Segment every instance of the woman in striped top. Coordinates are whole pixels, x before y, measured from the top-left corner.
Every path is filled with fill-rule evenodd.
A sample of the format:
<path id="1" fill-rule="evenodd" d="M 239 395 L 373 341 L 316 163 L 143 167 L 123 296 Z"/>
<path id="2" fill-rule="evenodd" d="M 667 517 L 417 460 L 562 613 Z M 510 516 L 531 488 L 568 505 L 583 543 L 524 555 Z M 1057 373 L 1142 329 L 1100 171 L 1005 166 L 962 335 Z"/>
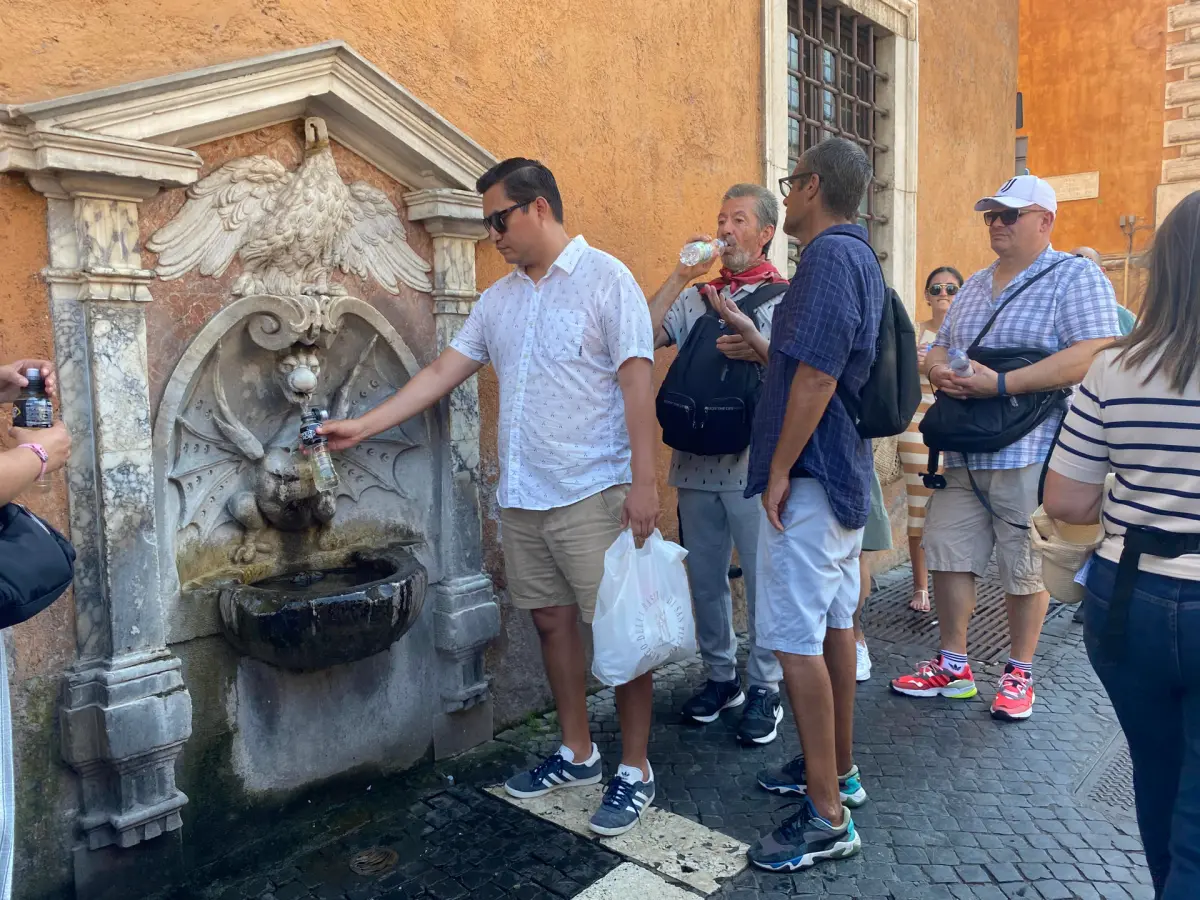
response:
<path id="1" fill-rule="evenodd" d="M 909 605 L 914 611 L 929 612 L 928 574 L 922 546 L 922 539 L 926 506 L 932 491 L 924 486 L 921 475 L 928 466 L 928 450 L 919 431 L 919 423 L 934 400 L 933 391 L 926 377 L 921 374 L 922 398 L 917 412 L 907 429 L 899 438 L 899 450 L 904 473 L 908 506 L 908 533 L 913 572 L 913 594 Z M 963 284 L 962 275 L 953 267 L 944 266 L 934 269 L 927 278 L 924 295 L 931 309 L 931 318 L 917 325 L 918 361 L 923 374 L 926 354 L 944 321 L 954 297 Z"/>
<path id="2" fill-rule="evenodd" d="M 1103 523 L 1106 536 L 1087 568 L 1084 615 L 1087 652 L 1114 706 L 1131 750 L 1139 827 L 1158 899 L 1191 900 L 1200 896 L 1200 195 L 1197 191 L 1180 203 L 1159 228 L 1150 257 L 1150 274 L 1142 314 L 1131 334 L 1097 356 L 1065 421 L 1045 484 L 1046 513 L 1072 524 Z M 1116 480 L 1106 495 L 1102 485 L 1111 469 Z"/>

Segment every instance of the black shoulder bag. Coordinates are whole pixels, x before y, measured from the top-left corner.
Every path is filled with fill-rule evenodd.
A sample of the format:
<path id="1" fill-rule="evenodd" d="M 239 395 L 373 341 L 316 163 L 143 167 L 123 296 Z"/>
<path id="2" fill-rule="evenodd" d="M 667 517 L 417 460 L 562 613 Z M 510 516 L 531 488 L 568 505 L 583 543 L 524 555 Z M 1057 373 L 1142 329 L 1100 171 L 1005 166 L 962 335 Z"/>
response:
<path id="1" fill-rule="evenodd" d="M 938 473 L 941 452 L 948 451 L 967 453 L 993 453 L 1003 450 L 1031 432 L 1054 413 L 1065 413 L 1071 392 L 1067 388 L 983 398 L 953 398 L 939 391 L 919 427 L 929 449 L 928 470 L 922 475 L 926 488 L 939 489 L 946 487 L 945 477 Z M 1033 364 L 1053 355 L 1052 351 L 1032 347 L 982 348 L 980 344 L 1002 312 L 1026 290 L 1067 260 L 1063 259 L 1051 265 L 1025 282 L 993 313 L 967 350 L 967 357 L 999 373 L 1007 373 Z M 972 479 L 972 487 L 990 512 L 994 513 Z M 1016 527 L 1029 527 L 1012 523 Z"/>
<path id="2" fill-rule="evenodd" d="M 72 583 L 74 572 L 75 551 L 70 542 L 47 523 L 18 504 L 8 503 L 0 507 L 0 629 L 26 621 L 46 608 L 65 592 Z"/>

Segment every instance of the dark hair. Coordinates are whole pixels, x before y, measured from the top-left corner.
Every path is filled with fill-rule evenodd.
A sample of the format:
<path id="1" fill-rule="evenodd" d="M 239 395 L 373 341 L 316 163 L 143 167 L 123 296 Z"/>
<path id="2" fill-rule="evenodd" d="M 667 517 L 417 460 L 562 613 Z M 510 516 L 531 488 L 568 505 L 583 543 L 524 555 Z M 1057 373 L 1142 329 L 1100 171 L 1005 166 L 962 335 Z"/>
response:
<path id="1" fill-rule="evenodd" d="M 819 192 L 825 206 L 833 214 L 850 221 L 858 220 L 860 206 L 873 174 L 869 159 L 860 145 L 844 138 L 830 137 L 810 147 L 802 156 L 797 166 L 819 176 Z"/>
<path id="2" fill-rule="evenodd" d="M 925 292 L 927 293 L 932 285 L 933 279 L 942 274 L 949 274 L 955 278 L 960 288 L 964 283 L 963 277 L 957 269 L 951 266 L 940 266 L 932 271 L 928 276 L 925 283 Z"/>
<path id="3" fill-rule="evenodd" d="M 1149 255 L 1149 276 L 1141 313 L 1132 332 L 1114 343 L 1120 350 L 1117 359 L 1134 368 L 1156 356 L 1153 367 L 1143 384 L 1162 371 L 1174 392 L 1183 393 L 1196 374 L 1200 341 L 1200 252 L 1196 249 L 1200 238 L 1200 191 L 1188 195 L 1167 216 L 1157 231 Z"/>
<path id="4" fill-rule="evenodd" d="M 476 191 L 482 194 L 500 182 L 512 203 L 527 203 L 541 197 L 546 200 L 556 220 L 561 224 L 564 220 L 563 204 L 556 181 L 551 171 L 539 161 L 518 157 L 504 160 L 491 168 L 477 179 Z"/>

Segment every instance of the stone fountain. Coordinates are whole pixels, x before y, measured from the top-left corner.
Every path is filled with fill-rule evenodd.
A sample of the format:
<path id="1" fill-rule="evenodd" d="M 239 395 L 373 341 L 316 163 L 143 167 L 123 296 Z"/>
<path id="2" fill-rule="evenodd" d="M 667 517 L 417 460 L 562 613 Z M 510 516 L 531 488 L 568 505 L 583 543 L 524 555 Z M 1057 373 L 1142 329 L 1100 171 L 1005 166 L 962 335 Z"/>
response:
<path id="1" fill-rule="evenodd" d="M 70 536 L 79 554 L 73 594 L 76 654 L 64 676 L 55 739 L 69 768 L 57 793 L 71 798 L 55 818 L 59 844 L 70 848 L 77 897 L 107 899 L 152 895 L 185 856 L 198 861 L 220 852 L 226 815 L 351 771 L 396 769 L 461 751 L 492 737 L 491 699 L 482 653 L 500 626 L 491 581 L 482 571 L 478 393 L 473 378 L 427 413 L 337 457 L 338 491 L 318 493 L 296 448 L 301 406 L 325 406 L 333 416 L 355 415 L 385 399 L 452 340 L 476 301 L 475 244 L 485 236 L 473 183 L 495 158 L 345 44 L 332 42 L 0 111 L 0 171 L 18 171 L 46 201 L 50 259 L 46 270 L 63 414 L 75 447 L 68 472 Z M 195 844 L 182 854 L 184 820 Z"/>

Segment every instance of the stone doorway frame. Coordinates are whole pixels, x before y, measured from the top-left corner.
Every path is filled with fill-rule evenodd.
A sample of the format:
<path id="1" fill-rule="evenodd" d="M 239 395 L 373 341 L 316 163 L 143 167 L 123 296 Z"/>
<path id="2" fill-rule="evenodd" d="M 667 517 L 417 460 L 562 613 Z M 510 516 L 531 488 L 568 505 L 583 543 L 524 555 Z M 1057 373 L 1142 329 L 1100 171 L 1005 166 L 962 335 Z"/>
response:
<path id="1" fill-rule="evenodd" d="M 475 244 L 486 236 L 474 183 L 496 158 L 341 41 L 332 42 L 43 102 L 0 106 L 0 172 L 20 171 L 47 201 L 50 264 L 45 270 L 61 386 L 62 412 L 76 447 L 68 472 L 71 538 L 79 553 L 75 586 L 77 660 L 66 676 L 61 715 L 63 756 L 81 778 L 80 846 L 76 853 L 76 881 L 80 886 L 103 866 L 97 857 L 179 829 L 186 797 L 175 787 L 174 762 L 191 733 L 191 702 L 178 659 L 169 651 L 164 592 L 173 590 L 173 541 L 155 487 L 164 481 L 154 469 L 144 310 L 156 275 L 141 265 L 138 206 L 161 190 L 195 183 L 203 162 L 189 147 L 306 116 L 321 116 L 338 142 L 411 190 L 405 197 L 409 219 L 421 222 L 433 239 L 433 307 L 439 351 L 450 343 L 476 301 Z M 431 587 L 443 709 L 434 728 L 434 755 L 446 757 L 492 737 L 492 710 L 482 663 L 483 646 L 499 631 L 499 613 L 482 562 L 478 491 L 479 443 L 478 389 L 474 377 L 453 392 L 436 411 L 442 436 L 437 534 L 441 581 Z"/>

